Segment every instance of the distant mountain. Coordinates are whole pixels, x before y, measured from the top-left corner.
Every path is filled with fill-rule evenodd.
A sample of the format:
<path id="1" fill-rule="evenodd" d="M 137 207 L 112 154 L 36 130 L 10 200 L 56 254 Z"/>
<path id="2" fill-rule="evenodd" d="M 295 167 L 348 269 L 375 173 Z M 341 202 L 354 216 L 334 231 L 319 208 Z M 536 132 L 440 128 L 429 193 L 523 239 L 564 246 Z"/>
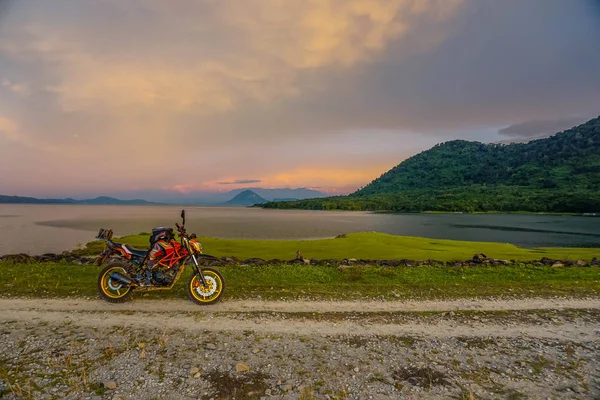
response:
<path id="1" fill-rule="evenodd" d="M 238 194 L 230 200 L 223 204 L 225 205 L 232 206 L 250 206 L 256 204 L 260 204 L 267 203 L 267 201 L 251 190 L 245 190 Z"/>
<path id="2" fill-rule="evenodd" d="M 347 196 L 266 204 L 268 208 L 340 209 L 353 210 L 380 210 L 406 212 L 431 211 L 521 211 L 544 212 L 600 212 L 600 117 L 553 136 L 524 143 L 507 144 L 486 144 L 461 140 L 456 140 L 443 143 L 410 158 L 388 171 L 360 190 Z"/>
<path id="3" fill-rule="evenodd" d="M 12 196 L 0 195 L 0 203 L 9 204 L 7 203 L 26 204 L 78 204 L 101 205 L 147 205 L 158 204 L 139 199 L 129 200 L 120 200 L 115 198 L 103 196 L 92 199 L 80 200 L 76 200 L 71 198 L 61 199 L 41 199 L 30 197 Z"/>
<path id="4" fill-rule="evenodd" d="M 14 196 L 0 195 L 0 203 L 3 204 L 13 203 L 18 204 L 74 204 L 76 200 L 70 199 L 40 199 L 29 197 Z"/>
<path id="5" fill-rule="evenodd" d="M 147 201 L 142 199 L 122 200 L 110 197 L 105 196 L 102 196 L 91 199 L 76 201 L 76 204 L 104 205 L 147 205 L 160 204 Z"/>
<path id="6" fill-rule="evenodd" d="M 257 194 L 261 197 L 269 201 L 273 201 L 276 199 L 293 199 L 297 200 L 300 199 L 315 198 L 326 197 L 327 195 L 317 190 L 305 188 L 298 188 L 294 189 L 286 188 L 269 189 L 259 188 L 245 188 L 243 189 L 237 189 L 227 192 L 228 195 L 236 195 L 246 190 L 250 190 Z"/>
<path id="7" fill-rule="evenodd" d="M 96 204 L 100 205 L 121 204 L 130 204 L 134 205 L 155 204 L 192 205 L 221 205 L 246 190 L 251 190 L 262 198 L 271 201 L 276 199 L 278 201 L 325 197 L 325 194 L 316 190 L 301 188 L 292 189 L 288 188 L 274 189 L 250 188 L 248 189 L 236 189 L 225 192 L 202 192 L 182 193 L 170 191 L 154 190 L 115 192 L 111 192 L 106 196 L 82 200 L 76 200 L 71 198 L 61 199 L 40 199 L 31 197 L 11 196 L 0 196 L 0 203 L 47 204 Z M 119 198 L 136 198 L 133 200 L 119 200 Z M 149 200 L 141 200 L 140 198 Z"/>
<path id="8" fill-rule="evenodd" d="M 272 201 L 275 199 L 300 199 L 325 197 L 325 194 L 316 190 L 305 188 L 296 188 L 294 189 L 288 188 L 266 189 L 260 188 L 245 188 L 231 190 L 224 192 L 201 192 L 201 191 L 186 193 L 162 190 L 148 190 L 117 192 L 111 192 L 106 194 L 110 196 L 118 198 L 141 198 L 157 202 L 169 204 L 190 205 L 220 205 L 245 190 L 251 190 L 266 200 Z"/>

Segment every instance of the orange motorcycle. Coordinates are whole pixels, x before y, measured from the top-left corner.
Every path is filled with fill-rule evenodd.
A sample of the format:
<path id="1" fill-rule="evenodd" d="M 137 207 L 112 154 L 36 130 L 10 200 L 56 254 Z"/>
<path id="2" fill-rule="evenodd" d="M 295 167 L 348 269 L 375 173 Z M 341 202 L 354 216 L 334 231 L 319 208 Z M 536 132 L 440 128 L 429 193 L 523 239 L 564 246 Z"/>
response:
<path id="1" fill-rule="evenodd" d="M 97 265 L 107 264 L 99 274 L 97 283 L 100 297 L 111 303 L 123 303 L 130 299 L 134 291 L 166 290 L 172 289 L 181 276 L 187 263 L 192 265 L 193 272 L 187 283 L 187 290 L 190 300 L 201 305 L 213 304 L 219 300 L 224 292 L 225 282 L 221 273 L 214 268 L 201 266 L 197 259 L 204 258 L 216 259 L 211 256 L 202 254 L 202 246 L 194 233 L 188 235 L 185 228 L 185 210 L 181 211 L 182 225 L 175 223 L 180 242 L 175 240 L 175 236 L 172 228 L 159 227 L 152 230 L 149 250 L 138 249 L 126 244 L 118 243 L 112 240 L 113 230 L 100 229 L 97 239 L 104 241 L 107 247 L 98 257 L 96 261 Z M 156 260 L 152 266 L 148 266 L 149 252 L 156 242 L 157 238 L 168 241 L 163 257 Z"/>

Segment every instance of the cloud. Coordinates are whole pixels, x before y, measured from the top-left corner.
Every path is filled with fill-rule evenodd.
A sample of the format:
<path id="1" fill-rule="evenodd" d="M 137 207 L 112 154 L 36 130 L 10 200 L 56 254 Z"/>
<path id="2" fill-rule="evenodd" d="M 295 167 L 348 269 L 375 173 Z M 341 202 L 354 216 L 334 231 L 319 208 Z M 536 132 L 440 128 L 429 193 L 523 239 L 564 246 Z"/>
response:
<path id="1" fill-rule="evenodd" d="M 302 186 L 307 186 L 314 187 L 311 183 L 317 186 L 328 187 L 336 187 L 347 185 L 355 187 L 359 186 L 362 182 L 368 182 L 380 174 L 385 171 L 380 165 L 366 167 L 362 166 L 356 166 L 353 168 L 334 168 L 336 167 L 322 168 L 310 167 L 310 166 L 292 169 L 287 171 L 270 174 L 263 178 L 263 182 L 272 186 L 279 187 L 294 185 L 298 183 Z"/>
<path id="2" fill-rule="evenodd" d="M 239 180 L 229 181 L 225 181 L 217 182 L 217 184 L 224 185 L 228 185 L 235 184 L 233 185 L 242 184 L 259 183 L 263 181 L 259 179 L 237 179 Z"/>
<path id="3" fill-rule="evenodd" d="M 5 117 L 0 116 L 0 136 L 3 136 L 11 142 L 19 144 L 35 150 L 41 150 L 47 152 L 53 152 L 57 150 L 56 146 L 40 143 L 23 132 L 15 121 Z"/>
<path id="4" fill-rule="evenodd" d="M 487 141 L 537 134 L 525 121 L 568 121 L 574 115 L 597 115 L 600 108 L 600 15 L 595 1 L 529 0 L 334 0 L 244 1 L 148 0 L 85 2 L 64 0 L 60 2 L 11 2 L 2 15 L 0 27 L 0 106 L 2 117 L 16 125 L 0 134 L 9 145 L 0 149 L 0 168 L 7 168 L 28 157 L 31 167 L 18 169 L 16 181 L 42 186 L 43 177 L 32 172 L 43 170 L 63 178 L 56 188 L 74 186 L 116 189 L 132 187 L 151 188 L 161 185 L 183 191 L 199 188 L 223 191 L 222 182 L 234 182 L 238 176 L 254 176 L 262 185 L 321 186 L 329 188 L 363 185 L 405 158 L 438 142 L 458 138 Z M 177 168 L 161 167 L 171 162 L 176 157 Z M 0 187 L 7 187 L 5 178 L 0 177 Z M 102 175 L 93 166 L 103 164 Z"/>
<path id="5" fill-rule="evenodd" d="M 270 2 L 261 0 L 206 2 L 185 2 L 179 6 L 156 0 L 136 2 L 136 7 L 147 12 L 146 17 L 153 21 L 152 26 L 172 26 L 181 15 L 173 12 L 178 10 L 195 14 L 196 21 L 172 30 L 168 41 L 154 37 L 156 33 L 149 33 L 149 38 L 132 49 L 117 42 L 110 47 L 93 36 L 76 34 L 90 29 L 84 26 L 76 26 L 70 30 L 61 28 L 59 24 L 37 22 L 18 29 L 15 35 L 0 41 L 0 51 L 14 58 L 42 63 L 47 68 L 55 70 L 56 82 L 45 87 L 48 91 L 55 94 L 63 111 L 78 111 L 111 110 L 118 112 L 127 107 L 156 108 L 199 114 L 223 113 L 238 107 L 244 102 L 269 102 L 276 99 L 297 96 L 303 91 L 302 74 L 309 74 L 316 69 L 347 68 L 371 61 L 382 54 L 392 41 L 398 41 L 418 29 L 435 28 L 437 23 L 452 16 L 461 4 L 462 0 L 335 0 Z M 212 38 L 196 48 L 192 46 L 181 48 L 179 41 L 203 40 L 208 34 Z M 129 34 L 130 24 L 146 33 L 145 21 L 133 19 L 122 34 Z M 107 6 L 117 12 L 130 9 L 131 3 L 124 6 L 116 2 L 106 2 Z M 113 23 L 110 28 L 120 32 L 119 24 Z M 220 51 L 220 46 L 226 47 L 229 51 Z"/>
<path id="6" fill-rule="evenodd" d="M 2 134 L 9 139 L 15 141 L 19 141 L 20 137 L 17 132 L 18 132 L 17 124 L 13 121 L 5 117 L 0 116 L 0 134 Z"/>
<path id="7" fill-rule="evenodd" d="M 30 94 L 30 89 L 28 84 L 22 83 L 18 83 L 12 82 L 8 79 L 4 79 L 3 81 L 2 79 L 2 86 L 9 89 L 12 93 L 23 96 L 26 96 Z"/>
<path id="8" fill-rule="evenodd" d="M 434 23 L 449 18 L 463 1 L 457 0 L 432 1 L 428 0 L 393 0 L 389 1 L 369 0 L 315 0 L 305 1 L 267 2 L 260 0 L 250 0 L 242 3 L 235 1 L 224 2 L 223 16 L 228 25 L 240 29 L 249 40 L 249 44 L 253 50 L 294 69 L 310 69 L 335 65 L 348 67 L 375 57 L 387 48 L 390 42 L 406 36 L 426 19 Z"/>
<path id="9" fill-rule="evenodd" d="M 592 118 L 593 117 L 568 117 L 564 118 L 551 120 L 539 120 L 527 121 L 511 125 L 498 131 L 499 134 L 515 138 L 537 138 L 552 135 L 583 123 Z"/>

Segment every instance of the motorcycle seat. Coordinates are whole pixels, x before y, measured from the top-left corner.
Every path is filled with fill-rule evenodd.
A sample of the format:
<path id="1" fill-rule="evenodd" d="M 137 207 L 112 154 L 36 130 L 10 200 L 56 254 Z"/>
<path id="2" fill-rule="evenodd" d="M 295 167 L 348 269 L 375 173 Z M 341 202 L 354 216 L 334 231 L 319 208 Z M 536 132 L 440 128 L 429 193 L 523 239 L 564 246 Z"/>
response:
<path id="1" fill-rule="evenodd" d="M 138 249 L 126 244 L 123 244 L 122 246 L 127 248 L 133 255 L 141 257 L 146 257 L 148 250 Z"/>

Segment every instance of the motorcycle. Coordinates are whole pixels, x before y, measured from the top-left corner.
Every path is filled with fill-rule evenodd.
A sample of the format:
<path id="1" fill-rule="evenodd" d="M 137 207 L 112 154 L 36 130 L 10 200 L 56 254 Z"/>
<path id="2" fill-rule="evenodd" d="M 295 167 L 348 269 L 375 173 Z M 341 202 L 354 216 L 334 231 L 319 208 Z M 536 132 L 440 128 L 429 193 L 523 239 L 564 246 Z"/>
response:
<path id="1" fill-rule="evenodd" d="M 134 291 L 167 290 L 172 289 L 181 276 L 187 264 L 191 262 L 193 272 L 187 283 L 187 292 L 190 300 L 200 305 L 208 305 L 219 301 L 225 289 L 225 282 L 221 273 L 216 269 L 209 267 L 202 267 L 197 260 L 201 258 L 217 259 L 202 253 L 202 246 L 194 233 L 188 235 L 185 228 L 185 210 L 181 211 L 182 225 L 175 223 L 180 242 L 175 240 L 172 228 L 159 227 L 154 229 L 150 241 L 151 246 L 149 250 L 138 249 L 126 244 L 114 242 L 112 238 L 112 230 L 100 229 L 96 239 L 104 241 L 107 248 L 96 258 L 96 264 L 100 266 L 109 260 L 108 264 L 99 273 L 97 282 L 99 295 L 103 299 L 112 303 L 124 303 L 130 299 Z M 153 238 L 161 234 L 169 237 L 169 246 L 165 249 L 165 256 L 157 260 L 154 265 L 148 266 L 149 254 L 153 244 Z"/>

